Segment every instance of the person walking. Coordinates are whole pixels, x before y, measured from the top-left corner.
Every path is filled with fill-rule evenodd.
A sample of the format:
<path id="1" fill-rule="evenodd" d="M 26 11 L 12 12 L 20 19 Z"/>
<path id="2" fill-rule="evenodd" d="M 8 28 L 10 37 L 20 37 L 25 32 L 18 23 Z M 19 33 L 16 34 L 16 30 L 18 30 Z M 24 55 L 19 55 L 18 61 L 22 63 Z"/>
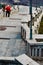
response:
<path id="1" fill-rule="evenodd" d="M 5 7 L 6 13 L 6 17 L 10 17 L 11 7 L 12 6 L 8 5 Z"/>

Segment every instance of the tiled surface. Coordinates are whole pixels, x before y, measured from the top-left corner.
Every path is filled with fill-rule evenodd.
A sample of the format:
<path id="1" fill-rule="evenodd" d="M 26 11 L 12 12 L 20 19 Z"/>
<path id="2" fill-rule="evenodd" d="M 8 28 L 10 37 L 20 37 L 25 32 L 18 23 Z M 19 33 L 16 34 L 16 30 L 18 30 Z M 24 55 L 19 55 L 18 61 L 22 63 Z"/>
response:
<path id="1" fill-rule="evenodd" d="M 1 31 L 0 29 L 0 56 L 9 57 L 17 56 L 21 54 L 25 53 L 25 44 L 23 40 L 21 38 L 21 34 L 20 36 L 21 30 L 21 22 L 19 21 L 15 21 L 9 20 L 9 19 L 5 17 L 6 18 L 2 18 L 0 21 L 0 26 L 5 26 L 6 28 L 6 30 Z"/>

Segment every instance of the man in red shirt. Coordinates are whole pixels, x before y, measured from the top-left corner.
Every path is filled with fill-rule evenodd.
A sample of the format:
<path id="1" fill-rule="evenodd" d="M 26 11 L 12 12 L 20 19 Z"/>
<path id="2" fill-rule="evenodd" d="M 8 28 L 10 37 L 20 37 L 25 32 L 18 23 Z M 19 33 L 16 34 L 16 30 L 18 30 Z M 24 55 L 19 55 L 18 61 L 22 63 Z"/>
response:
<path id="1" fill-rule="evenodd" d="M 10 5 L 8 5 L 5 7 L 6 13 L 6 17 L 10 17 L 11 8 Z"/>

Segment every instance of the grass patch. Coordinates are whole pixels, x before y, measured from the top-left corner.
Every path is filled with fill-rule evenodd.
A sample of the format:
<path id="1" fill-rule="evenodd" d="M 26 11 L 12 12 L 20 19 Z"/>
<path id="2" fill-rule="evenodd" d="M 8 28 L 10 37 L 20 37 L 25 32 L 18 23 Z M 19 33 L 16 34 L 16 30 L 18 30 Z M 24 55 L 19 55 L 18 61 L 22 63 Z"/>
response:
<path id="1" fill-rule="evenodd" d="M 38 30 L 39 34 L 43 34 L 43 16 L 40 23 L 39 32 Z"/>

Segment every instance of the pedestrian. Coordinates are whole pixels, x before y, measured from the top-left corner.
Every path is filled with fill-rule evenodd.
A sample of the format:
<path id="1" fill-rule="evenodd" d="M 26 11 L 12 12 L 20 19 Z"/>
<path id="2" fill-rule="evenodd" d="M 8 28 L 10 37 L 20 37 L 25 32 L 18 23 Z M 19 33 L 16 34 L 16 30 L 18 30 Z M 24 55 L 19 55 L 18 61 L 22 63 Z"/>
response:
<path id="1" fill-rule="evenodd" d="M 5 4 L 2 5 L 3 17 L 5 17 Z"/>
<path id="2" fill-rule="evenodd" d="M 5 7 L 6 13 L 6 17 L 10 17 L 11 7 L 12 6 L 8 5 Z"/>

